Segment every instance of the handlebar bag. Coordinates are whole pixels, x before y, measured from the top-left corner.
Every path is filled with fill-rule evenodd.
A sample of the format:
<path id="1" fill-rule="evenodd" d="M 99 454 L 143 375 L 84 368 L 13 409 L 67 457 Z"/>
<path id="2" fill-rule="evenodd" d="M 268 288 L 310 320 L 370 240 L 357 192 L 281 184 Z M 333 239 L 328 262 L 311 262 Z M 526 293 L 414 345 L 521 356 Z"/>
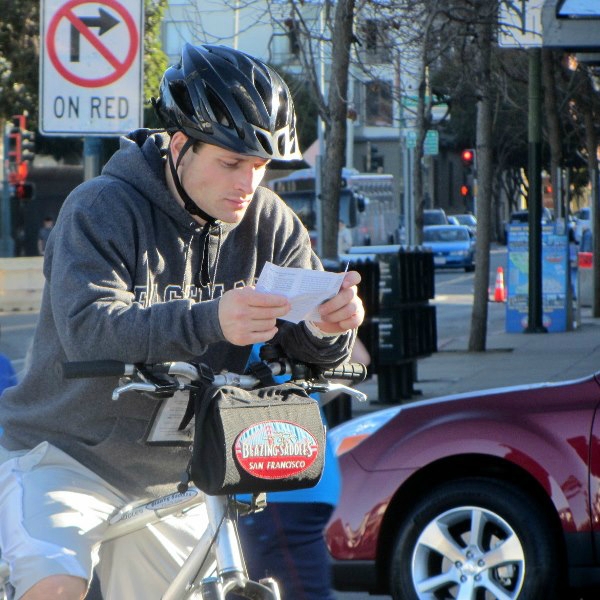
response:
<path id="1" fill-rule="evenodd" d="M 319 482 L 323 469 L 325 450 L 325 432 L 318 403 L 300 387 L 290 382 L 249 391 L 232 386 L 211 386 L 192 392 L 195 417 L 194 439 L 189 470 L 190 478 L 198 488 L 210 495 L 280 491 L 311 487 Z"/>

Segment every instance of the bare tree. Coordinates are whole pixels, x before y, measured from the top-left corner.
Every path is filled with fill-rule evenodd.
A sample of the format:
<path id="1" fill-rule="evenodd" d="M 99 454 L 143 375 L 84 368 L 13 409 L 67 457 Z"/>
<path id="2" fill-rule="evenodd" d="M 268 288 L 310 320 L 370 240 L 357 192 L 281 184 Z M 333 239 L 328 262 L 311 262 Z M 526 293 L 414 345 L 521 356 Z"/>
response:
<path id="1" fill-rule="evenodd" d="M 429 77 L 430 66 L 435 63 L 440 53 L 444 51 L 449 40 L 445 37 L 446 43 L 442 45 L 438 42 L 444 38 L 440 36 L 440 28 L 447 24 L 447 19 L 441 18 L 441 11 L 447 3 L 434 0 L 429 3 L 423 14 L 419 52 L 418 93 L 416 115 L 416 135 L 415 154 L 412 173 L 415 208 L 416 242 L 419 246 L 423 240 L 423 211 L 425 207 L 425 193 L 423 177 L 424 144 L 428 132 L 432 124 L 432 111 L 433 97 Z"/>
<path id="2" fill-rule="evenodd" d="M 321 6 L 308 9 L 302 0 L 289 0 L 287 4 L 289 11 L 288 17 L 298 40 L 297 51 L 305 74 L 311 87 L 324 127 L 324 154 L 321 158 L 319 176 L 321 181 L 319 203 L 321 214 L 321 254 L 324 259 L 338 259 L 337 239 L 342 169 L 344 165 L 347 129 L 349 68 L 352 43 L 355 39 L 353 28 L 355 17 L 355 0 L 338 0 L 331 20 L 331 0 L 324 0 Z M 280 4 L 267 1 L 268 5 L 272 8 L 271 17 L 284 28 Z M 325 64 L 329 65 L 328 87 L 326 93 L 323 85 Z M 329 60 L 323 59 L 326 52 Z"/>
<path id="3" fill-rule="evenodd" d="M 341 175 L 345 160 L 346 128 L 348 109 L 348 75 L 350 59 L 350 50 L 353 39 L 354 0 L 337 0 L 333 29 L 331 73 L 328 95 L 327 109 L 327 118 L 325 122 L 325 157 L 321 166 L 322 196 L 321 200 L 323 241 L 322 254 L 325 259 L 337 259 L 338 254 L 337 243 L 339 211 L 339 200 L 341 185 Z M 328 165 L 325 170 L 322 165 Z"/>
<path id="4" fill-rule="evenodd" d="M 468 351 L 486 351 L 488 304 L 488 287 L 489 283 L 492 180 L 492 112 L 493 98 L 491 64 L 493 37 L 497 21 L 497 7 L 490 9 L 490 3 L 481 0 L 476 8 L 479 15 L 479 20 L 476 26 L 478 49 L 477 87 L 478 91 L 477 112 L 477 142 L 476 147 L 478 160 L 477 227 L 477 241 L 475 262 L 477 266 L 474 284 L 474 297 Z"/>

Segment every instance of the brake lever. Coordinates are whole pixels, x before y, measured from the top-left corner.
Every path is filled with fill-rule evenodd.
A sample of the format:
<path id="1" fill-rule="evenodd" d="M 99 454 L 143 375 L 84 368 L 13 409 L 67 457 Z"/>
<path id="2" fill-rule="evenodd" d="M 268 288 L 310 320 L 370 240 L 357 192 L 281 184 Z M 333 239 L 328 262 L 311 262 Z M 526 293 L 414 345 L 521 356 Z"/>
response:
<path id="1" fill-rule="evenodd" d="M 324 380 L 322 384 L 318 381 L 296 381 L 292 380 L 292 382 L 306 390 L 308 394 L 316 393 L 320 393 L 324 394 L 329 392 L 333 392 L 337 391 L 342 392 L 350 396 L 360 402 L 366 402 L 368 398 L 367 395 L 359 390 L 340 383 L 331 382 Z"/>
<path id="2" fill-rule="evenodd" d="M 344 393 L 350 396 L 360 402 L 366 402 L 368 398 L 366 394 L 359 390 L 340 383 L 330 383 L 328 386 L 328 391 L 339 391 Z"/>
<path id="3" fill-rule="evenodd" d="M 121 394 L 130 391 L 137 391 L 153 393 L 156 391 L 156 385 L 150 383 L 138 382 L 133 382 L 120 386 L 114 389 L 112 395 L 112 401 L 118 401 Z"/>
<path id="4" fill-rule="evenodd" d="M 147 381 L 133 381 L 118 387 L 112 392 L 112 400 L 115 401 L 119 399 L 120 395 L 128 391 L 147 392 L 158 398 L 163 398 L 170 397 L 182 387 L 176 379 L 166 376 L 149 373 L 148 371 L 140 370 L 140 373 Z"/>

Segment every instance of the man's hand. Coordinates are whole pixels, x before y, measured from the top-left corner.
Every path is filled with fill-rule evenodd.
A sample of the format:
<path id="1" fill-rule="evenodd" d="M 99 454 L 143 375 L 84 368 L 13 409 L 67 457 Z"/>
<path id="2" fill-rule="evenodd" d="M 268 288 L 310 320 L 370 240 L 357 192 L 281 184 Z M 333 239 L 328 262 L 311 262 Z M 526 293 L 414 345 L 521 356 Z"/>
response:
<path id="1" fill-rule="evenodd" d="M 289 312 L 291 303 L 283 296 L 257 292 L 252 286 L 227 291 L 220 299 L 219 303 L 218 314 L 220 325 L 226 340 L 235 345 L 243 346 L 270 340 L 277 333 L 276 320 Z"/>
<path id="2" fill-rule="evenodd" d="M 324 333 L 342 333 L 348 330 L 356 328 L 363 322 L 365 313 L 362 302 L 358 295 L 357 286 L 361 279 L 359 273 L 354 271 L 350 271 L 346 273 L 340 289 L 337 295 L 318 307 L 321 318 L 320 322 L 315 320 L 314 324 Z"/>

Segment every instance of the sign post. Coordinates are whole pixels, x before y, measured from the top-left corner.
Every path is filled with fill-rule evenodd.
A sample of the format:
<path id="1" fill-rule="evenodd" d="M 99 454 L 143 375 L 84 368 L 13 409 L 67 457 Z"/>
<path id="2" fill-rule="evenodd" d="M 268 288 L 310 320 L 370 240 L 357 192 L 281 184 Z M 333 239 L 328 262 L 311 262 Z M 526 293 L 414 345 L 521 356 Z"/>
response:
<path id="1" fill-rule="evenodd" d="M 117 136 L 142 126 L 143 48 L 143 0 L 42 0 L 41 37 L 42 46 L 40 66 L 40 130 L 43 134 L 58 136 Z"/>

